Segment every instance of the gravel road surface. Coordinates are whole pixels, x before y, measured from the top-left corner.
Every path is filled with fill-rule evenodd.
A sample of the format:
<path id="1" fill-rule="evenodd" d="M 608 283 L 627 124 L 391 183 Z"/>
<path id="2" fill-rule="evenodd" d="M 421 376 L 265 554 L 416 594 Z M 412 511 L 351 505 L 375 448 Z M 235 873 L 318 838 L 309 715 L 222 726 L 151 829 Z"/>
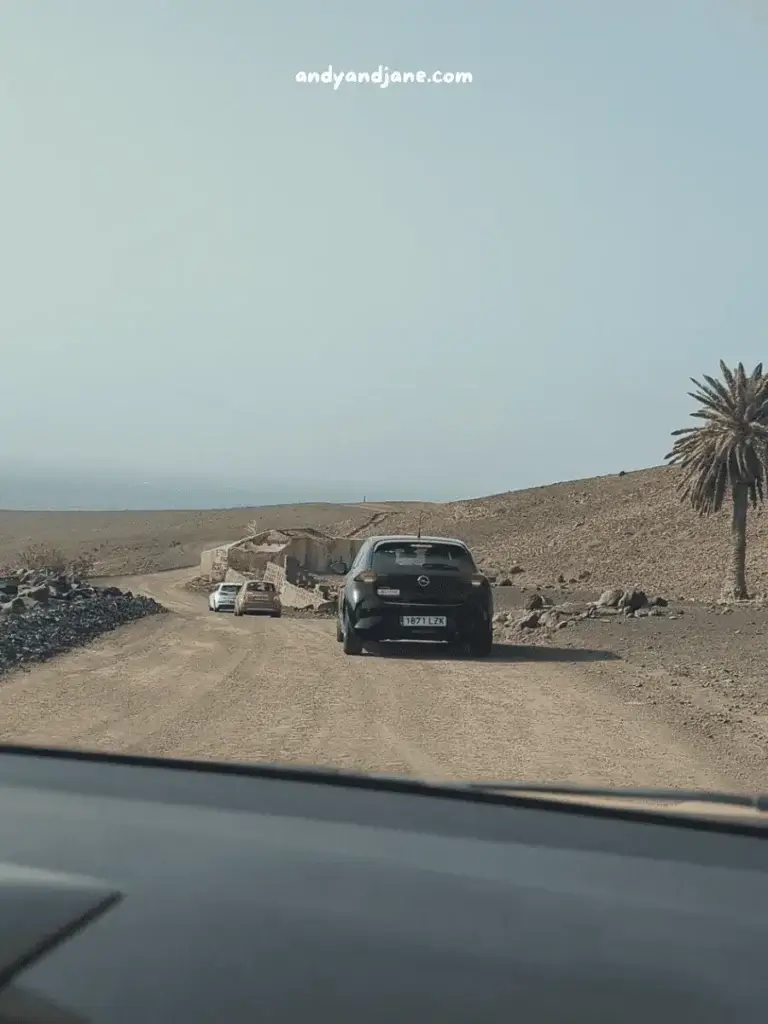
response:
<path id="1" fill-rule="evenodd" d="M 385 656 L 344 657 L 329 619 L 242 617 L 208 612 L 206 596 L 187 591 L 182 585 L 195 571 L 181 570 L 121 580 L 119 586 L 156 597 L 171 613 L 133 623 L 83 649 L 9 677 L 0 689 L 0 740 L 163 756 L 302 763 L 418 776 L 430 779 L 504 778 L 525 781 L 744 788 L 745 779 L 732 773 L 727 751 L 696 749 L 658 707 L 640 707 L 625 684 L 623 663 L 597 651 L 498 646 L 488 661 L 451 658 L 435 647 L 398 647 Z"/>

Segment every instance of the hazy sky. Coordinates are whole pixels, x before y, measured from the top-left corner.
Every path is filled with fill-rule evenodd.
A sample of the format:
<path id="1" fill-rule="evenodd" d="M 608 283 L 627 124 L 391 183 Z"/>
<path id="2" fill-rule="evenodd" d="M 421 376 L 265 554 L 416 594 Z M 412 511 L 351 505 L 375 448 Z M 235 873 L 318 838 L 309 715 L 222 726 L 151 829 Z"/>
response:
<path id="1" fill-rule="evenodd" d="M 0 325 L 2 382 L 0 462 L 241 480 L 310 484 L 394 497 L 465 496 L 659 464 L 690 409 L 688 376 L 717 371 L 718 359 L 768 362 L 768 131 L 768 5 L 744 0 L 224 0 L 5 0 L 0 9 Z M 308 86 L 294 83 L 296 71 L 328 68 L 471 71 L 472 85 Z"/>

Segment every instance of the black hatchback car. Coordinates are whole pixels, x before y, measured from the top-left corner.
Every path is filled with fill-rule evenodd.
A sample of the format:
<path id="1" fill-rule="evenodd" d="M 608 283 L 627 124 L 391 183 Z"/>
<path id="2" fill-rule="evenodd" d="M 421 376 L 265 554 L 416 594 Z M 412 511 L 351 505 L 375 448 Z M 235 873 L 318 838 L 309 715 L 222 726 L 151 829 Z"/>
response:
<path id="1" fill-rule="evenodd" d="M 416 640 L 445 642 L 467 649 L 476 656 L 487 656 L 492 650 L 493 595 L 489 581 L 478 569 L 468 547 L 461 540 L 439 537 L 381 536 L 366 539 L 349 570 L 338 600 L 337 638 L 348 655 L 361 654 L 365 642 Z"/>

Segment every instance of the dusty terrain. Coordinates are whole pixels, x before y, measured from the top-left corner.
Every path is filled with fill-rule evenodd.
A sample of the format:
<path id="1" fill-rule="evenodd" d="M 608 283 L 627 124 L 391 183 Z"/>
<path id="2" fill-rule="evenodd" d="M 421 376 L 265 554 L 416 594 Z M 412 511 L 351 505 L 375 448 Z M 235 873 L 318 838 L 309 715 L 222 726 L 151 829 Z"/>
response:
<path id="1" fill-rule="evenodd" d="M 503 572 L 518 564 L 525 572 L 517 582 L 532 587 L 554 583 L 561 573 L 567 579 L 588 572 L 593 586 L 636 585 L 666 596 L 708 601 L 717 597 L 728 554 L 728 513 L 701 520 L 679 501 L 675 491 L 676 469 L 660 468 L 564 483 L 453 503 L 383 503 L 360 505 L 308 504 L 206 511 L 130 512 L 0 512 L 0 564 L 9 561 L 24 545 L 45 540 L 64 548 L 67 554 L 90 553 L 97 559 L 99 574 L 138 574 L 191 566 L 199 561 L 200 550 L 244 536 L 248 522 L 255 521 L 262 528 L 314 525 L 336 535 L 416 531 L 421 510 L 424 532 L 454 534 L 470 542 L 488 569 Z M 768 592 L 768 512 L 749 513 L 747 581 L 756 593 Z"/>
<path id="2" fill-rule="evenodd" d="M 766 773 L 763 749 L 757 741 L 733 746 L 719 733 L 708 739 L 697 727 L 687 728 L 667 702 L 647 699 L 662 688 L 655 675 L 638 697 L 633 669 L 611 654 L 588 648 L 498 645 L 488 662 L 449 658 L 439 650 L 396 648 L 387 656 L 343 657 L 330 619 L 235 617 L 208 612 L 206 597 L 184 588 L 189 569 L 122 581 L 131 589 L 153 595 L 171 610 L 169 614 L 134 623 L 84 649 L 8 677 L 0 690 L 1 740 L 175 756 L 299 762 L 417 775 L 428 778 L 507 778 L 530 781 L 575 781 L 616 785 L 643 784 L 752 789 Z"/>
<path id="3" fill-rule="evenodd" d="M 57 547 L 70 557 L 82 554 L 93 555 L 98 575 L 149 573 L 191 566 L 200 562 L 200 551 L 245 536 L 250 522 L 258 530 L 276 527 L 299 527 L 309 524 L 332 533 L 339 522 L 352 531 L 368 523 L 382 505 L 298 504 L 222 510 L 97 512 L 27 512 L 0 510 L 0 565 L 12 562 L 16 554 L 29 544 L 44 542 Z M 387 506 L 395 510 L 409 506 L 404 503 L 392 503 Z"/>
<path id="4" fill-rule="evenodd" d="M 30 542 L 45 540 L 73 553 L 94 552 L 103 575 L 134 574 L 119 584 L 154 595 L 174 609 L 168 618 L 132 625 L 88 648 L 5 680 L 0 687 L 3 739 L 202 756 L 315 761 L 341 766 L 425 774 L 683 785 L 723 784 L 768 790 L 768 608 L 758 605 L 726 610 L 714 604 L 728 555 L 728 516 L 700 520 L 676 499 L 674 471 L 661 468 L 448 504 L 313 505 L 200 512 L 132 513 L 0 513 L 0 562 Z M 314 525 L 336 535 L 415 531 L 421 513 L 423 531 L 459 535 L 472 545 L 485 569 L 509 576 L 514 585 L 494 589 L 497 609 L 518 609 L 537 590 L 558 602 L 592 600 L 606 587 L 639 587 L 670 600 L 668 618 L 581 620 L 558 632 L 533 631 L 499 647 L 489 663 L 457 662 L 434 656 L 344 659 L 333 639 L 333 623 L 307 615 L 267 621 L 208 615 L 204 595 L 184 589 L 203 548 L 241 536 L 250 521 L 269 526 Z M 749 513 L 748 582 L 756 593 L 768 590 L 768 519 Z"/>

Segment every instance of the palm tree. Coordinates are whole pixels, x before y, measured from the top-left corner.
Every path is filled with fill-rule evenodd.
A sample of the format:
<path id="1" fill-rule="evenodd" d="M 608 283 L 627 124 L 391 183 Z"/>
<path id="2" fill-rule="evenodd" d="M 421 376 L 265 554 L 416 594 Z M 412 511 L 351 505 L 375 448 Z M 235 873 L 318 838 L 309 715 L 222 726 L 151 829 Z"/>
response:
<path id="1" fill-rule="evenodd" d="M 768 376 L 763 376 L 762 363 L 748 377 L 741 362 L 733 372 L 720 360 L 723 381 L 704 375 L 705 386 L 691 378 L 697 390 L 688 394 L 704 407 L 690 414 L 705 421 L 701 426 L 684 428 L 673 432 L 676 437 L 672 451 L 665 456 L 670 465 L 678 465 L 682 471 L 678 487 L 682 500 L 688 500 L 700 516 L 719 512 L 729 492 L 732 500 L 732 518 L 731 529 L 732 549 L 729 569 L 720 600 L 747 600 L 745 571 L 746 533 L 748 503 L 754 508 L 763 501 L 768 477 Z"/>

